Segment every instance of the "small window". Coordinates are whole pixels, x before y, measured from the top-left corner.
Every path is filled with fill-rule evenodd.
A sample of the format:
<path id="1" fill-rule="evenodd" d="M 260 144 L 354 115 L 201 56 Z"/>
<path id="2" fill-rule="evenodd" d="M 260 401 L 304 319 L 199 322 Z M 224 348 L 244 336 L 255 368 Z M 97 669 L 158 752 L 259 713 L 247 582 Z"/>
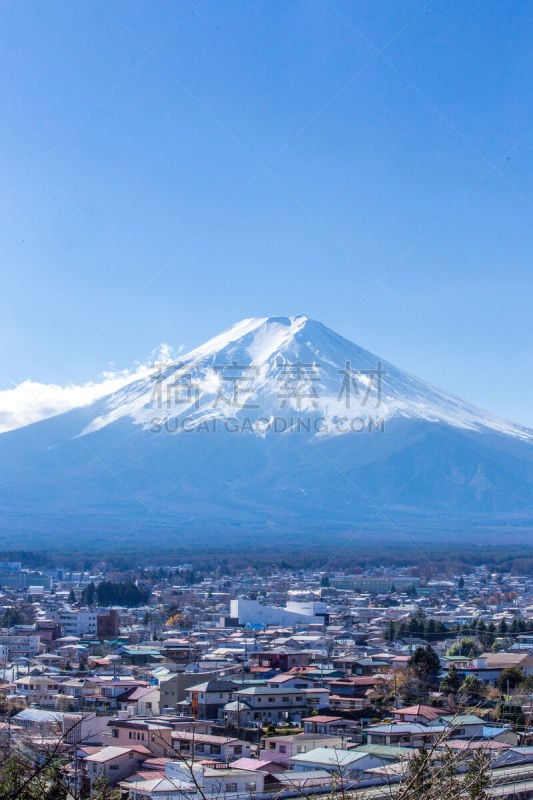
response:
<path id="1" fill-rule="evenodd" d="M 280 745 L 279 748 L 279 752 L 282 753 L 286 753 L 286 745 Z"/>
<path id="2" fill-rule="evenodd" d="M 256 791 L 257 786 L 257 782 L 249 782 L 245 783 L 245 789 L 246 791 L 251 792 Z"/>
<path id="3" fill-rule="evenodd" d="M 226 783 L 225 786 L 225 792 L 230 793 L 236 793 L 237 791 L 237 783 Z"/>
<path id="4" fill-rule="evenodd" d="M 112 737 L 114 738 L 118 738 L 118 730 L 116 729 L 112 729 Z"/>

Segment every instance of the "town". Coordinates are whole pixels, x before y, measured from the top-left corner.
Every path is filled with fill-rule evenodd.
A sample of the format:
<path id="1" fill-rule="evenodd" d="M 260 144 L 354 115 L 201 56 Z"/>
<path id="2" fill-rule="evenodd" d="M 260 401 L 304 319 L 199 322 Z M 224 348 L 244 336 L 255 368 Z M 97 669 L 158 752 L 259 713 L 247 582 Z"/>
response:
<path id="1" fill-rule="evenodd" d="M 348 789 L 379 799 L 413 778 L 413 762 L 423 757 L 431 764 L 451 763 L 458 786 L 466 785 L 474 766 L 494 796 L 533 797 L 533 579 L 480 565 L 463 574 L 428 579 L 416 567 L 386 567 L 339 572 L 279 570 L 270 575 L 252 568 L 207 576 L 189 563 L 121 572 L 102 565 L 86 571 L 26 568 L 19 562 L 1 562 L 0 567 L 0 739 L 3 781 L 11 768 L 22 775 L 41 770 L 48 786 L 62 787 L 54 797 L 200 800 L 304 796 Z"/>

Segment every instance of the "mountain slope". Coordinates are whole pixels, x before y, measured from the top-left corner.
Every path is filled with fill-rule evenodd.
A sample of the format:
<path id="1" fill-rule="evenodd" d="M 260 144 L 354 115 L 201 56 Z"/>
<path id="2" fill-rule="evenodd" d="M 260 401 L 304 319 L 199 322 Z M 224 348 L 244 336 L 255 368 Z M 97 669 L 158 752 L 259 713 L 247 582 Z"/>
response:
<path id="1" fill-rule="evenodd" d="M 533 434 L 527 429 L 496 417 L 435 388 L 350 342 L 321 324 L 302 315 L 290 318 L 262 318 L 245 320 L 174 362 L 162 364 L 150 377 L 126 386 L 103 402 L 103 412 L 97 415 L 82 433 L 90 433 L 124 417 L 144 426 L 152 426 L 155 419 L 188 418 L 192 424 L 242 415 L 253 421 L 282 417 L 289 420 L 292 412 L 303 412 L 322 417 L 330 424 L 322 426 L 331 434 L 345 432 L 335 421 L 339 417 L 389 419 L 397 416 L 451 424 L 464 429 L 479 430 L 487 428 L 531 441 Z M 271 428 L 264 424 L 254 431 L 260 435 Z"/>
<path id="2" fill-rule="evenodd" d="M 302 317 L 245 320 L 174 362 L 161 364 L 148 376 L 93 404 L 0 436 L 0 526 L 20 546 L 53 546 L 59 536 L 73 545 L 80 534 L 99 547 L 151 537 L 152 545 L 181 542 L 185 550 L 201 541 L 192 531 L 214 534 L 240 530 L 243 541 L 256 531 L 279 535 L 372 529 L 378 534 L 398 528 L 425 531 L 502 526 L 529 526 L 533 516 L 533 432 L 501 419 L 430 386 L 352 343 L 315 321 Z"/>

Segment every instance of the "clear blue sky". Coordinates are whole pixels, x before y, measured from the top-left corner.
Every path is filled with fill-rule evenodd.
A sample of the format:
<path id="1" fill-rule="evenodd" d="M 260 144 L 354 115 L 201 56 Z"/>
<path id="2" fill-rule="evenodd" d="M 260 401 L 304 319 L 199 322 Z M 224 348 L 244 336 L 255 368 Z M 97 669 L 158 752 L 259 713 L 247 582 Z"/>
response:
<path id="1" fill-rule="evenodd" d="M 161 341 L 190 348 L 243 317 L 306 313 L 417 375 L 505 416 L 533 425 L 533 111 L 533 5 L 519 0 L 483 3 L 460 0 L 359 0 L 257 0 L 142 2 L 135 0 L 5 0 L 0 13 L 0 124 L 1 204 L 0 383 L 24 380 L 79 382 L 93 378 L 112 361 L 121 368 L 147 356 Z"/>

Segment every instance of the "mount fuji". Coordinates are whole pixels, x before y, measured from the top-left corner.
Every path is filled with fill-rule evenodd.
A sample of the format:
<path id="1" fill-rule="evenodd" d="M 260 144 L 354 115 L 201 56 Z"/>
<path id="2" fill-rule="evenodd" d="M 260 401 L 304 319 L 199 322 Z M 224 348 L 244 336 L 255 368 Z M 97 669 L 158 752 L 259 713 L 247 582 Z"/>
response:
<path id="1" fill-rule="evenodd" d="M 0 528 L 12 548 L 94 547 L 99 549 L 141 547 L 193 550 L 211 545 L 217 535 L 232 546 L 277 542 L 281 548 L 288 535 L 304 547 L 310 536 L 318 540 L 343 534 L 355 541 L 364 536 L 392 535 L 393 530 L 416 531 L 423 536 L 477 531 L 481 542 L 487 531 L 530 531 L 533 518 L 533 431 L 493 415 L 425 383 L 305 316 L 247 319 L 176 360 L 163 360 L 144 376 L 90 404 L 0 435 Z"/>

